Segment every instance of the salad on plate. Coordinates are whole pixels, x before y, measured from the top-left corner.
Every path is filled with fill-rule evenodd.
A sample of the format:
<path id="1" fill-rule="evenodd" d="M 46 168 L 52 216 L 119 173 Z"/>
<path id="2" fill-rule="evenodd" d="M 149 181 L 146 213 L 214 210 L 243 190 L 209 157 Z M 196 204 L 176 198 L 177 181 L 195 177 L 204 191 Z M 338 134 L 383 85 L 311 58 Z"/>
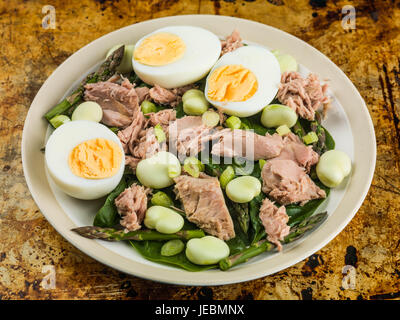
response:
<path id="1" fill-rule="evenodd" d="M 317 212 L 318 207 L 327 199 L 332 189 L 342 184 L 351 171 L 351 159 L 343 152 L 335 149 L 334 139 L 322 124 L 329 113 L 330 101 L 327 84 L 321 83 L 316 73 L 300 74 L 297 62 L 292 56 L 257 45 L 245 43 L 237 30 L 222 40 L 206 29 L 190 26 L 169 26 L 146 35 L 134 44 L 123 44 L 112 47 L 97 70 L 86 76 L 68 96 L 44 115 L 54 130 L 47 141 L 45 148 L 45 162 L 49 177 L 60 190 L 72 197 L 85 200 L 104 199 L 104 204 L 98 211 L 91 226 L 78 227 L 72 230 L 87 238 L 111 241 L 124 241 L 148 260 L 193 271 L 217 268 L 225 271 L 267 251 L 282 251 L 287 243 L 292 242 L 320 224 L 327 216 L 327 212 Z"/>

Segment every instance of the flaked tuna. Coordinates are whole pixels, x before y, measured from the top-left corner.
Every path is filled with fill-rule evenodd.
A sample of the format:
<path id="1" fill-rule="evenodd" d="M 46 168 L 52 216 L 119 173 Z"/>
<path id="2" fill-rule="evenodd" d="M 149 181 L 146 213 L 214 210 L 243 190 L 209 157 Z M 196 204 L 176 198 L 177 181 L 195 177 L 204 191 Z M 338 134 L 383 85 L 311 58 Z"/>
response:
<path id="1" fill-rule="evenodd" d="M 150 113 L 145 115 L 149 117 L 149 125 L 154 126 L 158 125 L 157 124 L 161 125 L 163 129 L 164 129 L 167 133 L 170 122 L 175 121 L 176 119 L 176 110 L 172 109 L 165 109 L 154 113 Z"/>
<path id="2" fill-rule="evenodd" d="M 306 173 L 304 168 L 300 167 L 296 162 L 289 160 L 272 159 L 267 161 L 262 170 L 261 177 L 262 175 L 263 184 L 262 191 L 282 205 L 287 205 L 293 203 L 300 203 L 301 206 L 312 199 L 325 198 L 326 194 L 325 191 L 319 188 Z"/>
<path id="3" fill-rule="evenodd" d="M 278 250 L 281 252 L 282 246 L 280 241 L 283 241 L 285 237 L 289 234 L 290 228 L 287 224 L 289 218 L 286 212 L 286 208 L 284 206 L 278 207 L 272 202 L 267 198 L 265 198 L 260 209 L 259 216 L 262 222 L 266 232 L 268 240 L 276 245 Z"/>
<path id="4" fill-rule="evenodd" d="M 237 49 L 238 48 L 243 46 L 242 40 L 238 30 L 235 29 L 232 33 L 233 34 L 229 35 L 226 39 L 221 41 L 221 56 L 229 52 L 231 52 Z"/>
<path id="5" fill-rule="evenodd" d="M 277 134 L 269 135 L 268 133 L 264 136 L 256 134 L 252 131 L 246 130 L 235 129 L 233 130 L 223 130 L 214 134 L 214 137 L 219 136 L 219 141 L 213 145 L 211 152 L 213 155 L 232 158 L 237 157 L 245 158 L 247 159 L 256 161 L 262 159 L 268 159 L 276 157 L 280 154 L 283 147 L 283 142 L 281 137 Z"/>
<path id="6" fill-rule="evenodd" d="M 217 237 L 223 240 L 228 240 L 235 237 L 235 233 L 233 223 L 225 202 L 224 197 L 218 179 L 204 175 L 199 178 L 195 178 L 190 176 L 182 175 L 174 179 L 175 183 L 175 190 L 177 197 L 181 200 L 188 220 L 194 223 L 199 227 L 208 233 Z"/>
<path id="7" fill-rule="evenodd" d="M 147 122 L 143 114 L 138 107 L 133 115 L 131 122 L 129 126 L 122 130 L 118 131 L 117 135 L 120 140 L 123 147 L 125 153 L 133 154 L 135 147 L 141 136 L 143 136 L 143 132 L 147 126 Z"/>
<path id="8" fill-rule="evenodd" d="M 301 117 L 311 121 L 315 119 L 315 112 L 322 107 L 326 108 L 329 103 L 329 98 L 325 95 L 328 87 L 327 84 L 321 85 L 317 75 L 312 73 L 307 76 L 307 78 L 303 78 L 298 72 L 284 72 L 281 77 L 281 83 L 277 95 L 280 102 L 290 107 Z"/>
<path id="9" fill-rule="evenodd" d="M 87 101 L 93 101 L 98 103 L 101 107 L 103 111 L 103 119 L 100 121 L 106 125 L 121 128 L 125 128 L 131 124 L 133 116 L 139 107 L 139 99 L 134 87 L 129 81 L 128 79 L 124 79 L 121 85 L 110 81 L 101 82 L 86 84 L 85 86 L 84 99 Z"/>
<path id="10" fill-rule="evenodd" d="M 169 140 L 169 145 L 170 149 L 180 155 L 194 156 L 203 150 L 206 142 L 210 141 L 212 134 L 212 129 L 204 125 L 200 116 L 185 116 L 185 117 L 178 119 L 170 124 L 168 132 Z"/>
<path id="11" fill-rule="evenodd" d="M 311 167 L 312 166 L 318 163 L 319 157 L 318 153 L 315 152 L 312 148 L 312 146 L 307 146 L 302 142 L 298 136 L 292 133 L 290 133 L 284 137 L 283 142 L 284 145 L 280 154 L 276 159 L 287 160 L 292 160 L 302 167 L 306 169 L 307 172 L 309 172 Z"/>
<path id="12" fill-rule="evenodd" d="M 161 151 L 167 151 L 166 140 L 160 143 L 157 139 L 154 132 L 154 128 L 150 127 L 144 131 L 142 136 L 135 147 L 134 147 L 132 155 L 136 158 L 140 159 L 144 159 L 149 158 Z"/>
<path id="13" fill-rule="evenodd" d="M 169 89 L 164 88 L 156 84 L 156 85 L 149 90 L 149 98 L 155 102 L 156 103 L 164 105 L 171 105 L 169 106 L 175 107 L 180 103 L 182 99 L 182 95 L 188 90 L 195 87 L 194 85 L 189 85 L 177 88 Z"/>
<path id="14" fill-rule="evenodd" d="M 136 185 L 138 184 L 134 184 L 126 189 L 115 199 L 115 205 L 118 212 L 121 216 L 120 224 L 125 228 L 125 232 L 133 231 L 137 230 L 141 228 L 141 224 L 145 216 L 147 208 L 147 194 L 149 193 L 149 189 L 146 189 L 142 186 Z"/>

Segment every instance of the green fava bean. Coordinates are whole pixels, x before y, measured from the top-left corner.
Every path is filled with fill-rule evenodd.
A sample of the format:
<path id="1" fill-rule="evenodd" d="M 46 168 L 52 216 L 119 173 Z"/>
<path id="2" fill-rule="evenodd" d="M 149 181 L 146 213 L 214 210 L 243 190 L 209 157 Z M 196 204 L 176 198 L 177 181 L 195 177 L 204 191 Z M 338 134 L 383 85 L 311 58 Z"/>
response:
<path id="1" fill-rule="evenodd" d="M 291 55 L 287 54 L 280 53 L 279 51 L 275 50 L 271 52 L 274 54 L 278 61 L 280 66 L 281 72 L 281 73 L 293 71 L 297 71 L 298 69 L 298 64 L 297 62 Z"/>
<path id="2" fill-rule="evenodd" d="M 229 182 L 226 187 L 226 193 L 229 198 L 233 201 L 237 203 L 245 203 L 249 202 L 261 192 L 261 182 L 256 178 L 252 176 L 243 176 L 234 179 Z"/>
<path id="3" fill-rule="evenodd" d="M 141 184 L 147 187 L 155 189 L 161 189 L 170 186 L 174 183 L 173 179 L 181 174 L 181 166 L 179 161 L 177 157 L 171 153 L 164 151 L 162 151 L 149 158 L 140 161 L 137 166 L 136 171 L 136 175 Z"/>
<path id="4" fill-rule="evenodd" d="M 192 97 L 183 102 L 183 110 L 186 114 L 195 116 L 197 115 L 201 115 L 207 111 L 209 107 L 209 105 L 207 101 L 204 97 Z"/>
<path id="5" fill-rule="evenodd" d="M 273 104 L 265 107 L 263 110 L 261 117 L 261 122 L 265 127 L 270 128 L 275 128 L 280 126 L 285 125 L 289 128 L 293 127 L 296 123 L 298 118 L 296 112 L 288 106 L 277 104 Z"/>
<path id="6" fill-rule="evenodd" d="M 178 254 L 184 250 L 185 245 L 182 240 L 176 239 L 175 240 L 171 240 L 165 243 L 161 248 L 161 255 L 166 256 L 173 256 Z"/>
<path id="7" fill-rule="evenodd" d="M 202 238 L 190 239 L 187 243 L 185 252 L 186 256 L 192 263 L 200 265 L 205 265 L 214 264 L 225 258 L 229 256 L 230 251 L 228 245 L 222 240 L 213 236 L 206 236 Z"/>
<path id="8" fill-rule="evenodd" d="M 198 98 L 196 97 L 204 98 L 204 94 L 201 90 L 197 89 L 190 89 L 183 94 L 182 98 L 182 102 L 184 103 L 189 99 L 194 97 Z"/>
<path id="9" fill-rule="evenodd" d="M 144 223 L 147 228 L 152 229 L 156 229 L 158 232 L 166 234 L 172 234 L 178 232 L 182 228 L 184 224 L 184 220 L 182 216 L 173 210 L 162 206 L 151 206 L 146 212 Z"/>
<path id="10" fill-rule="evenodd" d="M 337 187 L 344 179 L 344 178 L 350 174 L 352 165 L 351 160 L 344 152 L 337 150 L 331 150 L 322 154 L 316 167 L 316 172 L 319 179 L 325 186 L 332 188 Z"/>

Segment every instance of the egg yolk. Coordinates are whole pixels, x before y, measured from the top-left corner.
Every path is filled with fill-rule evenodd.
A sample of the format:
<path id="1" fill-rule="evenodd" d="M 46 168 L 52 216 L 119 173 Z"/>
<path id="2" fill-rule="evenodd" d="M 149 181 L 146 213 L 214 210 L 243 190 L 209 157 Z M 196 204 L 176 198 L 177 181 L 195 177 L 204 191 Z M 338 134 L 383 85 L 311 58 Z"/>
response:
<path id="1" fill-rule="evenodd" d="M 76 146 L 70 153 L 68 161 L 71 171 L 77 176 L 89 179 L 101 179 L 110 177 L 116 174 L 120 167 L 122 159 L 122 153 L 119 146 L 115 142 L 102 138 L 98 138 L 96 139 L 88 140 Z"/>
<path id="2" fill-rule="evenodd" d="M 256 76 L 248 69 L 240 65 L 226 65 L 217 68 L 213 71 L 208 81 L 208 96 L 212 101 L 227 102 L 238 102 L 245 101 L 254 95 L 258 88 L 258 84 Z"/>
<path id="3" fill-rule="evenodd" d="M 151 66 L 161 66 L 169 64 L 176 61 L 182 57 L 186 50 L 186 46 L 184 42 L 181 38 L 174 34 L 168 33 L 158 33 L 153 35 L 152 35 L 142 41 L 140 45 L 135 49 L 134 54 L 134 59 L 140 63 Z"/>

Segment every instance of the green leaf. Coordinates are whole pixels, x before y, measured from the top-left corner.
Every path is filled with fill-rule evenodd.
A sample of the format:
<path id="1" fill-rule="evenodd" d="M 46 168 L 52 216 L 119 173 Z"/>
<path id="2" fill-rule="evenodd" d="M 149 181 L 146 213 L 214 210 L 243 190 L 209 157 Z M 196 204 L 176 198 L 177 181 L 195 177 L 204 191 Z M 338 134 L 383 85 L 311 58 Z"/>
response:
<path id="1" fill-rule="evenodd" d="M 249 202 L 249 212 L 251 228 L 250 233 L 251 231 L 250 236 L 251 244 L 253 244 L 257 242 L 265 236 L 265 229 L 259 217 L 259 213 L 262 203 L 265 198 L 266 197 L 264 193 L 260 193 L 257 197 L 253 198 L 253 200 Z"/>
<path id="2" fill-rule="evenodd" d="M 328 198 L 330 191 L 331 190 L 318 181 L 315 182 L 321 189 L 325 190 L 326 194 L 326 198 L 316 199 L 309 201 L 302 206 L 296 204 L 286 205 L 286 212 L 289 216 L 289 220 L 288 224 L 292 227 L 298 224 L 304 220 L 312 215 L 324 201 Z"/>
<path id="3" fill-rule="evenodd" d="M 184 251 L 176 255 L 172 256 L 163 256 L 161 253 L 161 249 L 165 242 L 157 241 L 130 241 L 130 243 L 142 256 L 151 261 L 176 267 L 184 269 L 188 271 L 197 272 L 216 268 L 218 265 L 205 265 L 203 266 L 194 264 L 188 260 L 186 256 Z"/>
<path id="4" fill-rule="evenodd" d="M 185 116 L 185 112 L 183 110 L 183 104 L 184 103 L 180 102 L 175 109 L 176 111 L 176 117 L 177 119 L 181 118 Z"/>

